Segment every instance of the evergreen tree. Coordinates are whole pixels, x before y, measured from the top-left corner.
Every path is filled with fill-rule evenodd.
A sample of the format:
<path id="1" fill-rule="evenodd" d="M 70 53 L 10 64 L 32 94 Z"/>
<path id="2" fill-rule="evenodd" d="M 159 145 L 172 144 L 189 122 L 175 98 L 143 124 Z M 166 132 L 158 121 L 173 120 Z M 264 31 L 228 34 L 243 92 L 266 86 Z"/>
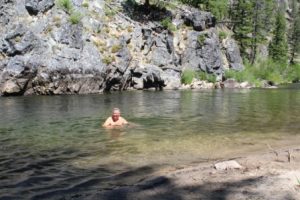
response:
<path id="1" fill-rule="evenodd" d="M 280 10 L 278 10 L 276 17 L 275 28 L 273 32 L 273 37 L 271 42 L 269 46 L 269 52 L 270 56 L 274 61 L 285 62 L 287 61 L 288 49 L 288 45 L 286 37 L 286 29 L 287 31 L 286 24 L 286 20 L 284 14 L 284 12 Z"/>
<path id="2" fill-rule="evenodd" d="M 219 20 L 220 20 L 224 19 L 228 17 L 228 8 L 229 10 L 228 4 L 228 0 L 211 0 L 207 2 L 207 6 L 206 10 L 210 12 Z"/>
<path id="3" fill-rule="evenodd" d="M 276 5 L 274 0 L 264 0 L 264 9 L 263 14 L 262 23 L 264 23 L 264 28 L 266 32 L 268 32 L 272 30 L 274 26 L 275 22 L 275 18 L 274 16 L 276 9 Z"/>
<path id="4" fill-rule="evenodd" d="M 289 31 L 289 35 L 290 53 L 290 63 L 294 64 L 294 60 L 298 52 L 299 54 L 300 50 L 300 10 L 296 0 L 293 0 L 292 5 L 292 11 L 291 16 L 292 20 L 291 27 Z"/>
<path id="5" fill-rule="evenodd" d="M 250 61 L 253 64 L 256 58 L 257 52 L 257 48 L 259 44 L 262 44 L 267 41 L 267 39 L 268 31 L 271 29 L 273 20 L 272 18 L 274 10 L 275 5 L 273 0 L 252 0 L 253 6 L 252 30 L 251 40 L 251 44 Z"/>
<path id="6" fill-rule="evenodd" d="M 247 51 L 251 46 L 251 36 L 253 29 L 253 24 L 252 20 L 253 12 L 253 5 L 251 1 L 249 0 L 238 0 L 232 5 L 232 9 L 231 13 L 232 19 L 231 19 L 234 23 L 233 27 L 234 37 L 237 41 L 239 44 L 242 57 L 249 59 L 249 54 Z"/>

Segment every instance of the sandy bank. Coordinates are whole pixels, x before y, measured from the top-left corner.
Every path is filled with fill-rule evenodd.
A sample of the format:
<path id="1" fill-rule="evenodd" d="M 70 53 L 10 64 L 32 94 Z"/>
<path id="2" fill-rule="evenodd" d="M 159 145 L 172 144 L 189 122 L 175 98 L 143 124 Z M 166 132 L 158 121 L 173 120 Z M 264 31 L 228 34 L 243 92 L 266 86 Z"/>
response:
<path id="1" fill-rule="evenodd" d="M 273 199 L 284 200 L 282 199 L 296 200 L 300 199 L 300 146 L 296 147 L 277 150 L 270 150 L 266 152 L 257 153 L 234 159 L 243 167 L 239 169 L 218 170 L 214 167 L 216 163 L 222 161 L 214 161 L 198 164 L 191 166 L 184 166 L 179 169 L 171 168 L 165 168 L 150 175 L 146 178 L 133 185 L 121 186 L 112 190 L 106 191 L 100 191 L 93 197 L 99 199 L 141 199 L 145 200 L 156 199 L 184 200 L 197 199 L 226 199 L 230 200 L 245 199 Z"/>

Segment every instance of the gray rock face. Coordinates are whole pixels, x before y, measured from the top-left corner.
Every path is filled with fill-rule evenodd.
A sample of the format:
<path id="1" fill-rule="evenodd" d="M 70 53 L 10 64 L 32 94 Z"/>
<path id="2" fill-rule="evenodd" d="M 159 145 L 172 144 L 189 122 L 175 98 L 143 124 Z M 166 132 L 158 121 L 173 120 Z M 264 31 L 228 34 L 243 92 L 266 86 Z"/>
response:
<path id="1" fill-rule="evenodd" d="M 50 9 L 54 4 L 54 0 L 25 0 L 25 7 L 29 14 L 32 15 L 36 15 L 40 12 L 44 12 Z"/>
<path id="2" fill-rule="evenodd" d="M 14 31 L 6 35 L 0 42 L 0 52 L 9 56 L 19 55 L 23 55 L 28 52 L 39 46 L 39 40 L 36 35 L 35 35 L 21 24 L 19 24 L 14 30 Z"/>
<path id="3" fill-rule="evenodd" d="M 188 33 L 187 49 L 182 56 L 182 65 L 186 68 L 191 68 L 195 70 L 201 70 L 208 73 L 213 73 L 217 75 L 222 74 L 224 70 L 221 58 L 221 53 L 218 36 L 213 29 L 212 29 L 207 32 L 200 32 L 192 31 Z"/>
<path id="4" fill-rule="evenodd" d="M 13 7 L 14 1 L 10 0 L 0 0 L 0 24 L 2 27 L 8 24 L 12 19 L 13 14 L 14 16 L 14 12 Z"/>
<path id="5" fill-rule="evenodd" d="M 171 90 L 175 89 L 179 89 L 181 86 L 181 77 L 180 72 L 174 71 L 175 70 L 171 70 L 167 69 L 169 70 L 164 70 L 161 76 L 162 80 L 164 80 L 164 89 Z"/>
<path id="6" fill-rule="evenodd" d="M 185 12 L 183 15 L 186 24 L 189 25 L 193 26 L 194 30 L 198 31 L 202 31 L 208 28 L 216 26 L 215 25 L 215 18 L 211 13 L 207 12 L 201 11 L 197 9 L 192 8 L 190 12 Z"/>
<path id="7" fill-rule="evenodd" d="M 229 67 L 234 70 L 240 71 L 244 69 L 242 58 L 241 59 L 239 48 L 235 41 L 236 40 L 231 39 L 227 39 L 225 42 L 224 46 L 226 51 L 226 56 L 229 63 Z"/>
<path id="8" fill-rule="evenodd" d="M 147 65 L 136 66 L 132 71 L 133 81 L 132 83 L 134 88 L 139 89 L 147 89 L 149 88 L 162 89 L 164 85 L 165 87 L 164 81 L 162 78 L 163 71 L 162 70 L 162 69 L 154 65 L 146 64 Z"/>
<path id="9" fill-rule="evenodd" d="M 221 59 L 221 54 L 218 37 L 214 29 L 215 19 L 210 13 L 188 8 L 186 12 L 174 11 L 173 21 L 178 28 L 184 23 L 194 26 L 194 30 L 187 31 L 187 40 L 180 37 L 180 31 L 174 35 L 169 31 L 164 29 L 161 24 L 157 22 L 140 23 L 117 15 L 110 23 L 103 19 L 105 14 L 104 10 L 105 0 L 88 1 L 88 6 L 82 6 L 83 0 L 72 0 L 73 7 L 84 14 L 83 20 L 76 24 L 70 24 L 69 19 L 69 14 L 62 10 L 55 7 L 55 0 L 0 0 L 0 95 L 21 95 L 40 94 L 44 95 L 61 94 L 75 94 L 99 93 L 104 91 L 133 89 L 179 89 L 181 85 L 181 73 L 183 68 L 190 68 L 220 75 L 224 74 Z M 240 68 L 239 60 L 234 54 L 240 54 L 230 42 L 226 47 L 232 68 Z M 121 0 L 114 3 L 119 5 Z"/>
<path id="10" fill-rule="evenodd" d="M 124 38 L 121 38 L 120 42 L 121 47 L 119 51 L 116 54 L 116 61 L 107 67 L 105 74 L 106 74 L 105 81 L 103 87 L 105 91 L 116 90 L 123 90 L 127 88 L 131 79 L 131 74 L 129 68 L 130 63 L 132 58 L 130 52 L 127 47 Z"/>
<path id="11" fill-rule="evenodd" d="M 176 54 L 173 43 L 173 36 L 166 31 L 156 36 L 158 37 L 153 38 L 154 42 L 154 44 L 152 48 L 152 53 L 151 60 L 154 65 L 161 67 L 169 65 L 176 65 L 178 64 L 178 60 L 177 59 Z"/>
<path id="12" fill-rule="evenodd" d="M 60 35 L 59 42 L 63 44 L 69 45 L 69 47 L 74 48 L 80 49 L 83 47 L 82 32 L 82 28 L 83 28 L 81 24 L 71 24 L 69 23 L 64 25 L 63 26 L 60 33 Z"/>

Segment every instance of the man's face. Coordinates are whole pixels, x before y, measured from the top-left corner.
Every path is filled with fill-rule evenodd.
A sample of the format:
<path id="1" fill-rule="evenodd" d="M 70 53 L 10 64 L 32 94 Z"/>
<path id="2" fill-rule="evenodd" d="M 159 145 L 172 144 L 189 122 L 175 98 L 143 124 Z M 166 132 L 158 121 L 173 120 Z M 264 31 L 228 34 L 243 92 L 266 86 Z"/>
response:
<path id="1" fill-rule="evenodd" d="M 120 116 L 120 112 L 116 111 L 114 111 L 112 115 L 112 117 L 113 121 L 117 121 L 118 120 Z"/>

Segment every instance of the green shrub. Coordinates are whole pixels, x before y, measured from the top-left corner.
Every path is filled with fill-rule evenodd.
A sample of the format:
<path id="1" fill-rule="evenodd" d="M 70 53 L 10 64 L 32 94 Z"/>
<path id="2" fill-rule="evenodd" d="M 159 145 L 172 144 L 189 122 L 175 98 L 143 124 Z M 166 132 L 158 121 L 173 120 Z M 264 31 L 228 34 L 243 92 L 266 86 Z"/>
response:
<path id="1" fill-rule="evenodd" d="M 197 39 L 198 43 L 202 46 L 203 46 L 205 41 L 207 37 L 207 35 L 205 34 L 200 34 Z"/>
<path id="2" fill-rule="evenodd" d="M 114 44 L 111 48 L 111 53 L 115 53 L 119 51 L 122 47 L 121 45 L 117 44 L 115 46 Z"/>
<path id="3" fill-rule="evenodd" d="M 72 12 L 69 19 L 72 24 L 78 24 L 81 20 L 83 16 L 80 12 L 76 11 L 75 11 L 73 12 Z"/>
<path id="4" fill-rule="evenodd" d="M 201 80 L 205 81 L 205 80 L 209 82 L 214 83 L 216 82 L 216 76 L 213 74 L 209 74 L 205 72 L 201 71 L 202 72 L 198 72 L 198 78 Z"/>
<path id="5" fill-rule="evenodd" d="M 88 8 L 89 7 L 89 3 L 87 2 L 83 2 L 82 5 L 83 7 Z"/>
<path id="6" fill-rule="evenodd" d="M 217 80 L 215 75 L 213 74 L 207 74 L 206 79 L 208 82 L 212 83 L 216 83 L 216 79 Z"/>
<path id="7" fill-rule="evenodd" d="M 196 77 L 196 73 L 195 71 L 190 69 L 187 69 L 183 71 L 181 75 L 181 82 L 184 84 L 191 84 L 193 79 Z"/>
<path id="8" fill-rule="evenodd" d="M 286 80 L 287 78 L 288 82 L 299 82 L 300 80 L 300 63 L 298 64 L 296 64 L 288 66 L 286 76 Z"/>
<path id="9" fill-rule="evenodd" d="M 201 80 L 206 80 L 206 73 L 202 71 L 200 72 L 198 72 L 198 78 Z"/>
<path id="10" fill-rule="evenodd" d="M 58 7 L 63 9 L 67 12 L 70 13 L 73 9 L 73 5 L 71 0 L 56 0 L 56 3 Z"/>
<path id="11" fill-rule="evenodd" d="M 104 64 L 105 63 L 107 65 L 108 65 L 115 61 L 115 57 L 113 56 L 109 56 L 111 55 L 107 56 L 104 56 L 102 60 Z"/>
<path id="12" fill-rule="evenodd" d="M 298 78 L 300 77 L 300 65 L 298 68 L 297 66 L 292 68 L 291 67 L 287 68 L 288 67 L 284 64 L 276 62 L 270 59 L 266 59 L 268 60 L 258 60 L 254 65 L 250 65 L 250 64 L 246 62 L 245 64 L 245 68 L 243 71 L 239 71 L 229 70 L 225 71 L 225 77 L 226 79 L 233 78 L 237 81 L 239 82 L 248 81 L 248 82 L 256 85 L 256 86 L 260 86 L 262 81 L 263 80 L 270 81 L 274 83 L 275 84 L 280 84 L 289 82 L 294 81 Z"/>
<path id="13" fill-rule="evenodd" d="M 170 18 L 166 18 L 161 21 L 161 25 L 166 29 L 168 29 L 168 30 L 173 32 L 176 31 L 176 27 L 172 22 Z"/>
<path id="14" fill-rule="evenodd" d="M 104 7 L 104 12 L 107 17 L 112 17 L 116 15 L 116 11 L 114 10 L 113 10 L 107 6 Z"/>
<path id="15" fill-rule="evenodd" d="M 220 31 L 219 34 L 219 39 L 222 40 L 227 38 L 227 33 L 223 31 Z"/>
<path id="16" fill-rule="evenodd" d="M 284 82 L 284 75 L 286 72 L 286 65 L 274 61 L 270 59 L 266 60 L 259 61 L 256 63 L 251 67 L 247 66 L 248 69 L 249 67 L 253 74 L 257 79 L 266 80 L 270 81 L 276 84 L 279 84 Z"/>

